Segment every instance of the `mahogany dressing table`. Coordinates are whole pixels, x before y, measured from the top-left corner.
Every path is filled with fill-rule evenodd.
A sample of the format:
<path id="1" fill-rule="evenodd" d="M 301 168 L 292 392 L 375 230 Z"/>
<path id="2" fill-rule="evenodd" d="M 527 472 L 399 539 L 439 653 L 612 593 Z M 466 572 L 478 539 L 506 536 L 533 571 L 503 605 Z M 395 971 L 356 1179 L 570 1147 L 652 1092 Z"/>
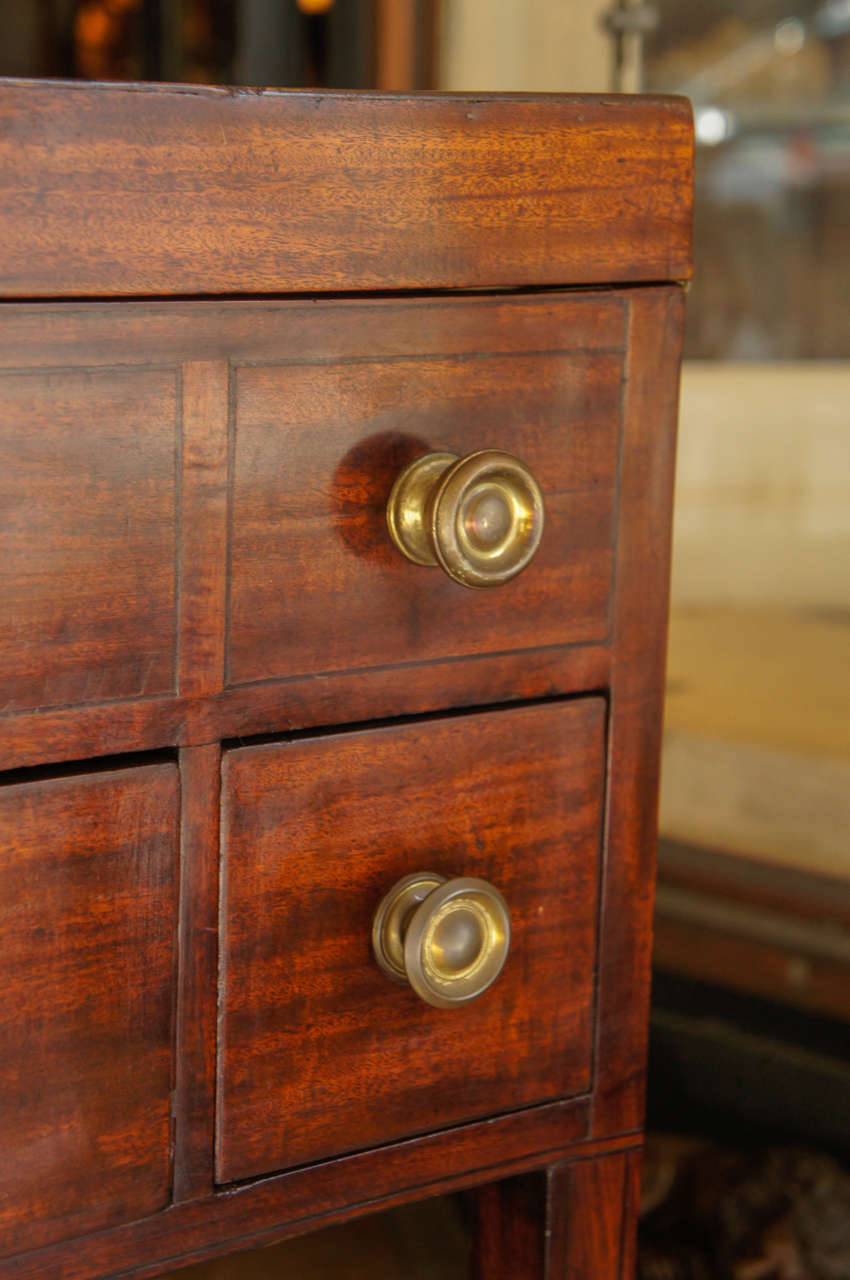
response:
<path id="1" fill-rule="evenodd" d="M 0 930 L 0 1279 L 143 1277 L 441 1191 L 477 1188 L 477 1275 L 623 1278 L 631 1273 L 639 1176 L 678 359 L 690 244 L 691 125 L 688 104 L 673 98 L 318 95 L 247 90 L 5 81 L 0 88 L 0 529 L 2 533 L 0 784 L 4 902 Z"/>

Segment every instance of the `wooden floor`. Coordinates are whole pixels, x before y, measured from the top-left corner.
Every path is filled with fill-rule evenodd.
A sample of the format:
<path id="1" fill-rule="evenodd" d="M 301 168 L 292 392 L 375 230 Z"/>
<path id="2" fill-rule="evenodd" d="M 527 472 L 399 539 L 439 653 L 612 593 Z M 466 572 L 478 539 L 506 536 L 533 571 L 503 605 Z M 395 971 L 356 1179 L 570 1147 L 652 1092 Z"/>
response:
<path id="1" fill-rule="evenodd" d="M 656 899 L 654 964 L 661 971 L 785 1004 L 842 1021 L 850 1021 L 850 611 L 692 608 L 675 610 L 671 625 L 660 814 L 659 872 Z"/>
<path id="2" fill-rule="evenodd" d="M 831 876 L 850 878 L 850 611 L 694 608 L 675 610 L 671 621 L 660 820 L 662 837 Z"/>

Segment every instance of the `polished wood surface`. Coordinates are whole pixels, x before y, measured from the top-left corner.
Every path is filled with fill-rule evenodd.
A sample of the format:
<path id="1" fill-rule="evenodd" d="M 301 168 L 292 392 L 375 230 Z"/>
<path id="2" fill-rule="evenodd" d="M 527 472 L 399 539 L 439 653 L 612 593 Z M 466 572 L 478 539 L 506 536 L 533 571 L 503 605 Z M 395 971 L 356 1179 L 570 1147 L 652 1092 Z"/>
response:
<path id="1" fill-rule="evenodd" d="M 575 96 L 499 98 L 473 94 L 383 98 L 368 94 L 312 94 L 181 86 L 6 83 L 0 86 L 0 158 L 4 179 L 0 211 L 0 293 L 8 297 L 110 296 L 524 286 L 684 279 L 690 272 L 691 109 L 685 99 Z"/>
<path id="2" fill-rule="evenodd" d="M 393 350 L 393 312 L 382 307 L 358 316 L 361 329 L 386 328 L 385 357 L 240 368 L 235 372 L 232 486 L 228 684 L 232 686 L 265 679 L 605 639 L 608 628 L 608 599 L 612 565 L 622 355 L 593 347 L 600 303 L 588 296 L 584 313 L 573 298 L 562 313 L 549 302 L 548 352 L 534 353 L 524 323 L 530 309 L 523 302 L 514 307 L 510 351 L 502 336 L 501 351 L 407 358 Z M 504 450 L 522 459 L 543 488 L 547 530 L 531 571 L 496 589 L 471 591 L 403 558 L 387 537 L 385 507 L 394 480 L 409 462 L 431 451 L 447 451 L 462 456 L 483 448 Z M 468 315 L 443 304 L 445 347 Z M 530 311 L 535 334 L 540 319 Z"/>
<path id="3" fill-rule="evenodd" d="M 0 704 L 4 712 L 146 697 L 174 692 L 175 636 L 175 558 L 177 499 L 177 382 L 175 369 L 88 367 L 85 359 L 79 365 L 42 371 L 29 368 L 0 376 L 0 505 L 4 514 L 0 550 L 0 588 L 4 606 L 0 615 Z"/>
<path id="4" fill-rule="evenodd" d="M 227 586 L 228 549 L 226 524 L 227 492 L 223 477 L 227 466 L 229 409 L 228 401 L 230 369 L 226 359 L 184 361 L 180 367 L 181 411 L 179 587 L 178 694 L 199 697 L 218 692 L 222 685 L 225 658 L 224 632 L 220 622 Z"/>
<path id="5" fill-rule="evenodd" d="M 223 797 L 222 1003 L 219 1036 L 218 1178 L 225 1183 L 448 1124 L 586 1092 L 589 1088 L 598 859 L 602 815 L 604 702 L 584 699 L 236 750 L 225 757 Z M 504 970 L 489 991 L 458 1010 L 434 1009 L 381 973 L 371 955 L 371 919 L 384 893 L 401 877 L 417 870 L 484 878 L 502 892 L 511 913 L 512 945 Z"/>
<path id="6" fill-rule="evenodd" d="M 6 782 L 0 786 L 0 828 L 4 875 L 0 974 L 4 995 L 0 1013 L 0 1257 L 136 1219 L 166 1206 L 170 1197 L 170 1108 L 178 803 L 176 766 L 167 764 Z"/>
<path id="7" fill-rule="evenodd" d="M 487 1280 L 508 1275 L 513 1280 L 632 1280 L 636 1270 L 636 1226 L 640 1197 L 641 1150 L 635 1146 L 587 1159 L 554 1163 L 544 1170 L 506 1179 L 469 1193 L 472 1245 L 471 1280 Z"/>
<path id="8" fill-rule="evenodd" d="M 10 420 L 6 481 L 10 494 L 4 573 L 14 607 L 0 626 L 0 647 L 14 716 L 0 716 L 0 762 L 23 763 L 216 740 L 231 735 L 437 708 L 459 696 L 472 705 L 583 687 L 589 663 L 605 679 L 589 643 L 605 644 L 615 552 L 621 386 L 630 294 L 612 292 L 398 301 L 122 304 L 118 312 L 100 305 L 12 306 L 0 313 L 0 388 Z M 466 452 L 482 443 L 523 455 L 540 479 L 547 507 L 547 530 L 532 571 L 496 590 L 471 592 L 405 560 L 388 541 L 383 508 L 395 476 L 412 455 L 448 445 Z M 73 416 L 58 394 L 74 387 Z M 49 708 L 83 703 L 86 715 Z M 456 668 L 457 658 L 498 657 Z M 15 392 L 26 387 L 26 414 Z"/>
<path id="9" fill-rule="evenodd" d="M 559 1231 L 555 1237 L 555 1247 L 563 1259 L 559 1269 L 552 1268 L 551 1274 L 577 1278 L 591 1277 L 595 1280 L 631 1280 L 635 1273 L 636 1259 L 635 1239 L 640 1186 L 640 1161 L 638 1151 L 622 1151 L 591 1161 L 577 1161 L 559 1170 L 564 1185 L 561 1191 L 564 1201 Z"/>
<path id="10" fill-rule="evenodd" d="M 480 1195 L 478 1273 L 542 1277 L 628 1275 L 642 1102 L 676 376 L 688 251 L 690 141 L 687 105 L 660 99 L 318 96 L 197 89 L 7 83 L 0 86 L 5 186 L 0 198 L 0 396 L 6 611 L 0 625 L 0 779 L 21 906 L 0 927 L 0 966 L 27 1001 L 0 1020 L 23 1108 L 0 1065 L 0 1118 L 13 1136 L 2 1280 L 136 1280 L 428 1196 L 516 1180 Z M 388 544 L 382 509 L 397 468 L 416 450 L 484 446 L 528 454 L 551 513 L 539 557 L 508 587 L 477 594 L 405 561 Z M 379 973 L 368 954 L 371 911 L 401 873 L 428 867 L 493 879 L 516 911 L 514 950 L 497 985 L 464 1010 L 432 1010 Z M 591 1205 L 598 1225 L 579 1234 Z"/>
<path id="11" fill-rule="evenodd" d="M 513 1280 L 537 1280 L 546 1274 L 551 1214 L 550 1192 L 552 1179 L 548 1171 L 536 1171 L 485 1185 L 467 1195 L 472 1243 L 471 1280 L 487 1280 L 500 1273 L 511 1276 Z"/>
<path id="12" fill-rule="evenodd" d="M 447 706 L 483 706 L 605 687 L 611 665 L 610 650 L 604 645 L 563 646 L 418 664 L 331 674 L 294 681 L 264 682 L 209 697 L 162 698 L 0 717 L 0 767 L 38 763 L 42 759 L 57 761 L 169 746 L 196 746 L 234 737 L 435 711 Z"/>
<path id="13" fill-rule="evenodd" d="M 213 1163 L 218 956 L 217 917 L 219 866 L 218 860 L 221 760 L 219 743 L 181 750 L 179 757 L 181 781 L 181 881 L 178 934 L 178 969 L 175 1041 L 173 1197 L 177 1202 L 212 1193 L 214 1182 Z"/>
<path id="14" fill-rule="evenodd" d="M 130 1225 L 82 1237 L 69 1244 L 47 1248 L 0 1263 L 2 1280 L 40 1280 L 53 1269 L 62 1280 L 84 1280 L 124 1271 L 137 1278 L 157 1275 L 169 1268 L 294 1236 L 381 1208 L 447 1192 L 462 1190 L 546 1165 L 569 1152 L 591 1158 L 635 1145 L 634 1135 L 625 1135 L 599 1143 L 585 1140 L 589 1108 L 585 1099 L 551 1104 L 480 1121 L 237 1186 L 215 1195 L 178 1203 L 166 1213 L 155 1214 Z"/>
<path id="15" fill-rule="evenodd" d="M 659 515 L 672 509 L 678 369 L 684 306 L 682 292 L 669 287 L 640 293 L 631 305 L 624 413 L 623 455 L 619 495 L 620 530 L 615 581 L 608 788 L 610 819 L 602 919 L 596 1054 L 598 1067 L 594 1105 L 594 1133 L 639 1129 L 643 1118 L 652 936 L 652 903 L 657 837 L 657 814 L 670 564 L 670 522 Z"/>

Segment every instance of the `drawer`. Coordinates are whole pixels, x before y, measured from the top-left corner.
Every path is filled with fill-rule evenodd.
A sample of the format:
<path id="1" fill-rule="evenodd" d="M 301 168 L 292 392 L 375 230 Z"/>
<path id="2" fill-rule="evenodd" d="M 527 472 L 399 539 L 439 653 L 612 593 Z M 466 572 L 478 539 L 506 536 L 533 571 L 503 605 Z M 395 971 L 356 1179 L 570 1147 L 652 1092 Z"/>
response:
<path id="1" fill-rule="evenodd" d="M 468 1120 L 584 1093 L 590 1089 L 600 846 L 603 808 L 605 703 L 592 697 L 234 748 L 223 760 L 221 951 L 216 1170 L 219 1182 L 229 1182 Z M 458 1008 L 435 1008 L 380 970 L 371 953 L 372 918 L 384 894 L 401 878 L 417 871 L 484 879 L 502 892 L 510 913 L 512 934 L 506 966 L 490 988 Z"/>
<path id="2" fill-rule="evenodd" d="M 440 678 L 457 659 L 607 642 L 616 535 L 615 515 L 628 297 L 614 293 L 257 302 L 70 303 L 53 306 L 12 305 L 0 315 L 0 582 L 7 605 L 0 622 L 0 730 L 13 736 L 12 714 L 50 714 L 53 733 L 65 732 L 60 711 L 87 705 L 80 755 L 133 749 L 143 731 L 148 746 L 170 745 L 183 711 L 173 712 L 173 700 L 227 693 L 213 736 L 339 718 L 316 675 L 344 677 L 364 691 L 345 719 L 444 706 Z M 493 590 L 469 590 L 436 569 L 412 564 L 391 544 L 385 509 L 396 476 L 413 460 L 435 450 L 463 456 L 483 448 L 516 454 L 538 480 L 545 505 L 545 523 L 538 553 L 520 576 Z M 429 689 L 420 703 L 401 686 L 412 663 Z M 518 692 L 511 684 L 488 691 L 486 671 L 473 701 L 501 700 Z M 100 707 L 108 705 L 113 737 L 107 739 Z M 273 688 L 290 686 L 283 714 Z M 544 678 L 522 697 L 551 691 Z M 115 703 L 133 703 L 122 717 Z"/>
<path id="3" fill-rule="evenodd" d="M 606 640 L 615 533 L 614 516 L 622 376 L 622 307 L 587 296 L 562 302 L 494 299 L 377 304 L 370 310 L 329 302 L 315 318 L 322 357 L 236 367 L 233 376 L 228 682 L 237 686 L 274 678 L 451 659 L 542 646 Z M 394 480 L 411 461 L 436 451 L 463 457 L 481 450 L 498 450 L 517 456 L 538 481 L 545 506 L 544 538 L 534 558 L 522 574 L 494 589 L 470 590 L 436 568 L 412 564 L 390 543 L 385 512 Z"/>
<path id="4" fill-rule="evenodd" d="M 172 1011 L 176 901 L 178 790 L 176 765 L 161 763 L 97 773 L 47 777 L 0 785 L 0 846 L 3 850 L 3 910 L 0 925 L 0 981 L 5 995 L 0 1010 L 0 1257 L 127 1222 L 165 1206 L 170 1195 L 170 1094 L 172 1086 Z"/>
<path id="5" fill-rule="evenodd" d="M 173 691 L 176 608 L 175 556 L 177 504 L 176 440 L 178 405 L 177 379 L 174 369 L 82 367 L 77 363 L 57 369 L 7 371 L 0 378 L 0 587 L 4 604 L 0 620 L 0 709 L 7 712 L 155 695 Z"/>

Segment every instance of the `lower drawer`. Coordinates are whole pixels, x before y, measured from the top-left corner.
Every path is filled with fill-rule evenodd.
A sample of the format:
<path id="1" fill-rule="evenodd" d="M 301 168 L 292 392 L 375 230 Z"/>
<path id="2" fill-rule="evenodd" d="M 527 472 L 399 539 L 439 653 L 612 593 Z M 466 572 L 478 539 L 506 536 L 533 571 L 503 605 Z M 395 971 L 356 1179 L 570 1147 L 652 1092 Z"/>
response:
<path id="1" fill-rule="evenodd" d="M 582 1093 L 590 1087 L 600 843 L 603 808 L 605 705 L 601 698 L 583 698 L 239 748 L 226 753 L 223 769 L 221 996 L 218 1054 L 217 1179 L 226 1183 L 479 1117 Z M 506 966 L 489 990 L 458 1008 L 434 1008 L 380 970 L 371 953 L 372 920 L 378 904 L 395 882 L 416 871 L 484 879 L 501 891 L 510 912 L 512 936 Z"/>
<path id="2" fill-rule="evenodd" d="M 107 771 L 35 778 L 0 786 L 0 847 L 3 851 L 3 907 L 0 927 L 0 1135 L 0 1257 L 129 1222 L 165 1206 L 171 1194 L 170 1099 L 172 1080 L 174 949 L 177 883 L 178 777 L 175 763 L 165 762 Z"/>

